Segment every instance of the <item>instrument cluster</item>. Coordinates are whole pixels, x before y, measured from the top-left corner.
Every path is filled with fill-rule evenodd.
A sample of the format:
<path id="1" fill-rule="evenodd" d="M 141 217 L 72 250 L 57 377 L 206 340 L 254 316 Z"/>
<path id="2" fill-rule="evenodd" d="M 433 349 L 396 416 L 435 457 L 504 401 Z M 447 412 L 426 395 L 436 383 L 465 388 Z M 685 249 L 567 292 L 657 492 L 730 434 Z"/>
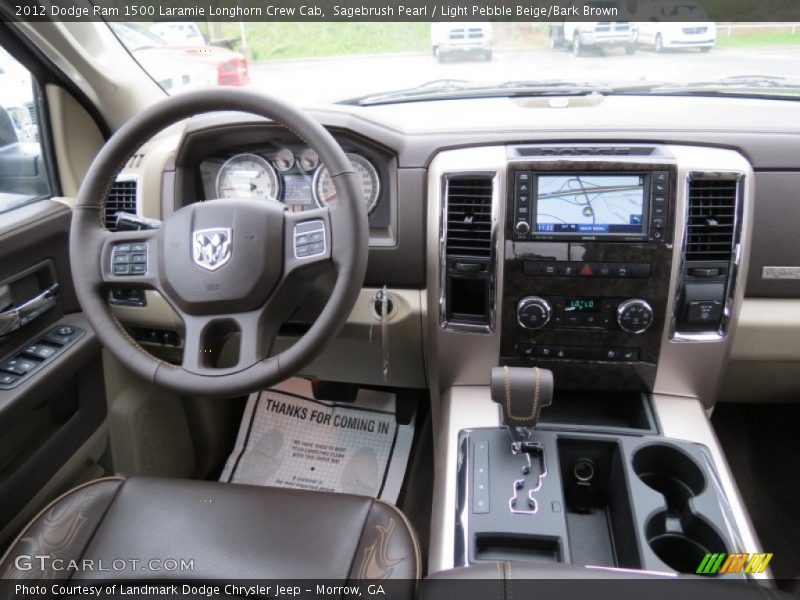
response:
<path id="1" fill-rule="evenodd" d="M 288 210 L 297 212 L 325 206 L 335 200 L 337 194 L 329 173 L 313 149 L 302 145 L 283 145 L 271 147 L 260 147 L 206 159 L 200 165 L 200 174 L 205 200 L 251 198 L 284 202 Z M 370 159 L 357 152 L 345 152 L 359 177 L 364 204 L 368 214 L 375 210 L 381 198 L 381 179 L 377 168 Z"/>

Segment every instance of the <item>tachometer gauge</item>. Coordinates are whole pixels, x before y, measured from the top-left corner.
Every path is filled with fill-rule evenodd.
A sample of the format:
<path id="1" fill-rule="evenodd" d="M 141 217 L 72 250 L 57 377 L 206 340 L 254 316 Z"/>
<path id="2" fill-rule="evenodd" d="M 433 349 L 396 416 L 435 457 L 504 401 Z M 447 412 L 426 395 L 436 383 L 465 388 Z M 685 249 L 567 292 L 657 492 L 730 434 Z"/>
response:
<path id="1" fill-rule="evenodd" d="M 298 165 L 303 171 L 310 172 L 317 168 L 319 164 L 319 157 L 316 151 L 310 148 L 307 148 L 301 152 L 298 157 Z"/>
<path id="2" fill-rule="evenodd" d="M 368 214 L 373 211 L 378 202 L 380 190 L 380 181 L 378 173 L 373 164 L 365 158 L 357 154 L 347 153 L 347 157 L 353 166 L 358 176 L 365 206 Z M 314 179 L 314 195 L 317 203 L 320 207 L 324 207 L 337 198 L 337 194 L 328 170 L 323 166 L 317 172 Z"/>
<path id="3" fill-rule="evenodd" d="M 250 198 L 270 200 L 277 200 L 279 193 L 279 181 L 275 169 L 263 158 L 257 155 L 248 153 L 234 156 L 226 161 L 221 167 L 216 180 L 216 192 L 218 198 L 233 199 L 245 199 Z"/>
<path id="4" fill-rule="evenodd" d="M 295 165 L 295 157 L 293 152 L 288 148 L 283 147 L 272 156 L 272 160 L 276 168 L 281 172 L 289 171 Z"/>

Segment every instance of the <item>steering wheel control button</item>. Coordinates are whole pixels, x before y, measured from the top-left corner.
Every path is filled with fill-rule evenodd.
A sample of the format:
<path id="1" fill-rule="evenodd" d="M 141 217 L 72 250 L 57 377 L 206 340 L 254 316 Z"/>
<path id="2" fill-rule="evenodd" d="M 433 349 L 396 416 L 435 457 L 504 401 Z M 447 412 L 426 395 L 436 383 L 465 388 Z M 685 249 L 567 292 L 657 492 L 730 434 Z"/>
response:
<path id="1" fill-rule="evenodd" d="M 114 245 L 112 249 L 112 273 L 117 276 L 138 275 L 144 275 L 147 271 L 147 243 L 140 243 L 123 243 Z"/>
<path id="2" fill-rule="evenodd" d="M 308 258 L 321 255 L 326 252 L 325 231 L 325 227 L 323 222 L 319 220 L 315 220 L 296 224 L 294 230 L 294 250 L 295 258 Z"/>

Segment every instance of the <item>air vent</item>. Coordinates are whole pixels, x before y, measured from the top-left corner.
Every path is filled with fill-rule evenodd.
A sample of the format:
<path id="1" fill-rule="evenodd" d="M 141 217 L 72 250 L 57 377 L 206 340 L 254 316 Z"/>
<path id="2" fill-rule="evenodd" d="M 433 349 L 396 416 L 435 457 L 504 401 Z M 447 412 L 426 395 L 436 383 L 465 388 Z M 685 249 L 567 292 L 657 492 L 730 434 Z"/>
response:
<path id="1" fill-rule="evenodd" d="M 491 177 L 452 178 L 448 181 L 447 198 L 447 231 L 446 248 L 448 256 L 454 256 L 478 258 L 490 258 L 492 249 L 492 202 L 493 186 Z"/>
<path id="2" fill-rule="evenodd" d="M 127 179 L 119 179 L 113 184 L 106 203 L 105 209 L 104 220 L 106 228 L 111 231 L 116 231 L 116 216 L 118 212 L 125 212 L 133 214 L 137 214 L 137 179 L 125 178 Z"/>
<path id="3" fill-rule="evenodd" d="M 733 246 L 736 213 L 737 181 L 730 179 L 726 180 L 697 178 L 691 180 L 689 186 L 686 258 L 687 261 L 730 261 Z"/>

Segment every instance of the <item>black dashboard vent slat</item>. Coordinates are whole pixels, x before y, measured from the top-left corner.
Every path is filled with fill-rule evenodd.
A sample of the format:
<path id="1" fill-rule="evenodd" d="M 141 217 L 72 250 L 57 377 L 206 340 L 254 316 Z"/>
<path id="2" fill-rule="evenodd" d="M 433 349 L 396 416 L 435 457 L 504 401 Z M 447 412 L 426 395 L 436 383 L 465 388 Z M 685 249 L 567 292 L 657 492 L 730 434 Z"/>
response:
<path id="1" fill-rule="evenodd" d="M 492 205 L 493 185 L 491 177 L 475 177 L 453 178 L 448 181 L 447 196 L 447 255 L 454 255 L 479 258 L 490 258 L 492 249 Z"/>
<path id="2" fill-rule="evenodd" d="M 686 261 L 729 261 L 733 250 L 736 213 L 736 207 L 738 184 L 736 180 L 728 179 L 692 179 L 689 184 L 686 256 Z"/>
<path id="3" fill-rule="evenodd" d="M 105 205 L 104 222 L 107 229 L 111 231 L 116 231 L 117 212 L 125 212 L 133 214 L 137 214 L 137 181 L 134 179 L 118 180 L 113 184 Z"/>

